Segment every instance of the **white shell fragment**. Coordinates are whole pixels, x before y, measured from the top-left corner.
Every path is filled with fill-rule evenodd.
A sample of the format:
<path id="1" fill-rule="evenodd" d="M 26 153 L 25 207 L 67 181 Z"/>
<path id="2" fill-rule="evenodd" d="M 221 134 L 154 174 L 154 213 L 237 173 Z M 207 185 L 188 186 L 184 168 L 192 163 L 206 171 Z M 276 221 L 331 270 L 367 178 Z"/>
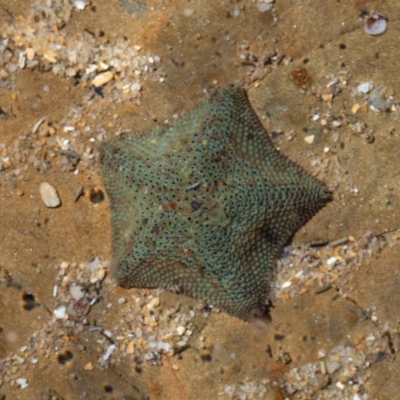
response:
<path id="1" fill-rule="evenodd" d="M 102 357 L 104 361 L 107 361 L 109 359 L 116 348 L 117 347 L 113 344 L 108 347 L 106 353 L 102 356 L 104 357 Z"/>
<path id="2" fill-rule="evenodd" d="M 84 297 L 85 296 L 85 292 L 83 288 L 78 284 L 72 284 L 69 289 L 69 291 L 70 295 L 75 299 L 73 300 L 78 300 Z"/>
<path id="3" fill-rule="evenodd" d="M 17 377 L 16 382 L 22 390 L 23 389 L 24 389 L 28 387 L 28 383 L 27 379 L 23 378 L 18 378 Z"/>
<path id="4" fill-rule="evenodd" d="M 76 8 L 80 10 L 84 10 L 86 6 L 86 5 L 85 1 L 81 0 L 74 0 Z"/>
<path id="5" fill-rule="evenodd" d="M 262 13 L 267 11 L 271 9 L 272 7 L 272 6 L 271 2 L 258 2 L 257 1 L 256 6 L 258 10 L 258 11 L 262 12 Z"/>
<path id="6" fill-rule="evenodd" d="M 387 22 L 386 18 L 381 15 L 377 13 L 373 13 L 370 17 L 365 20 L 364 25 L 364 29 L 367 34 L 376 36 L 381 34 L 385 32 L 387 28 Z"/>
<path id="7" fill-rule="evenodd" d="M 40 188 L 39 187 L 41 197 L 46 207 L 50 208 L 54 208 L 58 207 L 61 203 L 61 201 L 58 194 L 56 189 L 53 186 L 46 182 L 42 182 L 44 183 L 41 183 Z"/>
<path id="8" fill-rule="evenodd" d="M 357 86 L 358 93 L 359 92 L 363 94 L 366 94 L 370 92 L 373 88 L 373 83 L 371 82 L 364 82 Z"/>
<path id="9" fill-rule="evenodd" d="M 56 319 L 64 319 L 66 315 L 66 306 L 64 305 L 60 305 L 62 306 L 57 307 L 53 312 Z"/>

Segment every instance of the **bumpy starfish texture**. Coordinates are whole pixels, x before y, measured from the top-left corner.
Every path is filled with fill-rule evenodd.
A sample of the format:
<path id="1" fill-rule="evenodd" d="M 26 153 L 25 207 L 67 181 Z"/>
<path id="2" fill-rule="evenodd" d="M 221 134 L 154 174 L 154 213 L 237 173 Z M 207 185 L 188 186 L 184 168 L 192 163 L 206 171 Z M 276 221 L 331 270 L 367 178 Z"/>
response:
<path id="1" fill-rule="evenodd" d="M 146 134 L 131 134 L 112 139 L 103 144 L 100 149 L 102 170 L 106 190 L 110 199 L 112 219 L 112 245 L 114 274 L 120 285 L 127 287 L 162 287 L 201 299 L 243 319 L 262 314 L 265 308 L 273 265 L 289 238 L 307 221 L 330 200 L 331 195 L 324 186 L 276 150 L 241 89 L 226 87 L 217 91 L 210 101 L 206 101 L 187 115 L 168 128 L 157 128 Z"/>

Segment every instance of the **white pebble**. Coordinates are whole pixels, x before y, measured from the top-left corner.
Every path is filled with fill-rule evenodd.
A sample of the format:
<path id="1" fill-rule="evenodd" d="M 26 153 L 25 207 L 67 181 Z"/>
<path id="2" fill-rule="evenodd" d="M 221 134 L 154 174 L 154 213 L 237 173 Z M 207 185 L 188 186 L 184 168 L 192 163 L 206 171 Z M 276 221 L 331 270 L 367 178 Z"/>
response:
<path id="1" fill-rule="evenodd" d="M 127 302 L 126 298 L 122 298 L 124 297 L 120 298 L 119 297 L 118 302 L 120 304 L 125 304 Z"/>
<path id="2" fill-rule="evenodd" d="M 57 319 L 64 319 L 64 318 L 66 314 L 66 306 L 62 305 L 63 306 L 60 306 L 54 310 L 54 314 Z"/>
<path id="3" fill-rule="evenodd" d="M 45 205 L 49 208 L 54 208 L 58 207 L 61 203 L 61 201 L 58 195 L 57 191 L 53 186 L 46 182 L 42 182 L 39 189 L 40 190 L 40 194 Z"/>
<path id="4" fill-rule="evenodd" d="M 86 3 L 82 0 L 74 0 L 76 8 L 80 10 L 84 10 L 86 6 Z"/>
<path id="5" fill-rule="evenodd" d="M 18 65 L 20 69 L 24 69 L 26 65 L 26 57 L 22 55 L 19 57 L 18 64 Z"/>
<path id="6" fill-rule="evenodd" d="M 157 346 L 157 350 L 159 351 L 163 351 L 168 352 L 171 350 L 171 345 L 169 343 L 165 342 L 164 342 L 160 341 L 162 342 L 158 342 Z"/>
<path id="7" fill-rule="evenodd" d="M 141 85 L 137 82 L 133 83 L 130 87 L 130 90 L 133 92 L 142 90 L 141 89 Z"/>
<path id="8" fill-rule="evenodd" d="M 267 11 L 271 9 L 272 6 L 271 3 L 262 2 L 258 2 L 256 5 L 258 11 L 262 12 L 262 13 Z"/>
<path id="9" fill-rule="evenodd" d="M 292 282 L 290 280 L 285 282 L 282 284 L 282 289 L 283 289 L 287 288 L 291 286 Z"/>
<path id="10" fill-rule="evenodd" d="M 72 284 L 69 288 L 69 292 L 72 297 L 75 299 L 73 300 L 78 300 L 84 297 L 85 293 L 85 292 L 81 286 L 77 284 Z"/>
<path id="11" fill-rule="evenodd" d="M 330 361 L 326 362 L 326 367 L 329 374 L 331 374 L 338 370 L 341 366 L 341 364 L 339 362 L 335 361 Z"/>
<path id="12" fill-rule="evenodd" d="M 28 387 L 28 382 L 26 378 L 18 378 L 17 377 L 16 382 L 20 387 L 22 389 L 26 389 L 24 388 Z"/>
<path id="13" fill-rule="evenodd" d="M 339 380 L 336 384 L 337 387 L 341 390 L 343 390 L 345 387 L 345 385 L 341 382 Z"/>
<path id="14" fill-rule="evenodd" d="M 304 271 L 303 270 L 299 270 L 295 275 L 295 278 L 299 278 L 303 275 Z"/>
<path id="15" fill-rule="evenodd" d="M 357 86 L 357 89 L 360 93 L 365 94 L 369 93 L 373 88 L 373 83 L 369 82 L 364 82 Z"/>
<path id="16" fill-rule="evenodd" d="M 334 266 L 336 264 L 337 260 L 337 258 L 333 256 L 334 257 L 330 257 L 327 261 L 327 265 L 330 266 Z"/>
<path id="17" fill-rule="evenodd" d="M 182 326 L 178 326 L 176 330 L 177 330 L 178 335 L 182 336 L 184 333 L 186 329 L 184 329 L 186 328 Z"/>

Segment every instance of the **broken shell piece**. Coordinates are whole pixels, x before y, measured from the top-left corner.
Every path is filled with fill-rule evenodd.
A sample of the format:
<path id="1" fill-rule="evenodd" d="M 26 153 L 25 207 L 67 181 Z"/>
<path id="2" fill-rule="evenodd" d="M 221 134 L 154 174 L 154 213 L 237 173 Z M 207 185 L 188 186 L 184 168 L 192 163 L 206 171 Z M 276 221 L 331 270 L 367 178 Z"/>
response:
<path id="1" fill-rule="evenodd" d="M 377 13 L 374 13 L 364 21 L 364 29 L 367 34 L 376 36 L 381 34 L 385 32 L 387 28 L 387 22 L 386 18 L 381 15 Z"/>
<path id="2" fill-rule="evenodd" d="M 45 205 L 49 208 L 54 208 L 58 207 L 61 203 L 61 201 L 58 195 L 57 191 L 53 186 L 46 182 L 42 182 L 39 189 L 40 190 L 40 194 Z"/>
<path id="3" fill-rule="evenodd" d="M 363 93 L 361 94 L 366 94 L 370 92 L 373 88 L 373 83 L 371 82 L 366 82 L 359 84 L 357 87 L 358 92 Z"/>
<path id="4" fill-rule="evenodd" d="M 393 95 L 392 97 L 387 91 L 385 87 L 381 87 L 372 91 L 370 95 L 368 103 L 371 110 L 375 111 L 376 112 L 380 112 L 389 111 L 394 103 Z"/>
<path id="5" fill-rule="evenodd" d="M 57 307 L 53 312 L 56 319 L 64 319 L 66 315 L 66 306 L 64 305 L 60 305 L 62 306 Z"/>
<path id="6" fill-rule="evenodd" d="M 80 10 L 84 10 L 86 6 L 86 3 L 82 0 L 74 0 L 76 8 Z"/>
<path id="7" fill-rule="evenodd" d="M 262 12 L 262 13 L 267 11 L 271 9 L 272 7 L 272 2 L 258 2 L 257 1 L 256 6 L 258 10 L 258 11 Z"/>

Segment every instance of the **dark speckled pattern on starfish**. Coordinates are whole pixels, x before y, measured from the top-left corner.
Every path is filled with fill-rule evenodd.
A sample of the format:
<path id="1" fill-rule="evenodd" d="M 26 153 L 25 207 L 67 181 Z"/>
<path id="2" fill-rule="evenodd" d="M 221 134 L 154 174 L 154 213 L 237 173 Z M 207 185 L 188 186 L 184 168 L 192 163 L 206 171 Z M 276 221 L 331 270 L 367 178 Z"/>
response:
<path id="1" fill-rule="evenodd" d="M 307 221 L 330 200 L 331 196 L 324 186 L 276 150 L 249 103 L 243 90 L 227 86 L 217 91 L 210 101 L 206 101 L 168 128 L 157 128 L 145 134 L 131 134 L 109 140 L 101 146 L 101 166 L 107 193 L 110 199 L 112 219 L 112 246 L 114 274 L 120 285 L 127 287 L 162 287 L 203 300 L 243 319 L 262 314 L 265 308 L 271 277 L 271 268 L 288 240 L 300 226 Z"/>

